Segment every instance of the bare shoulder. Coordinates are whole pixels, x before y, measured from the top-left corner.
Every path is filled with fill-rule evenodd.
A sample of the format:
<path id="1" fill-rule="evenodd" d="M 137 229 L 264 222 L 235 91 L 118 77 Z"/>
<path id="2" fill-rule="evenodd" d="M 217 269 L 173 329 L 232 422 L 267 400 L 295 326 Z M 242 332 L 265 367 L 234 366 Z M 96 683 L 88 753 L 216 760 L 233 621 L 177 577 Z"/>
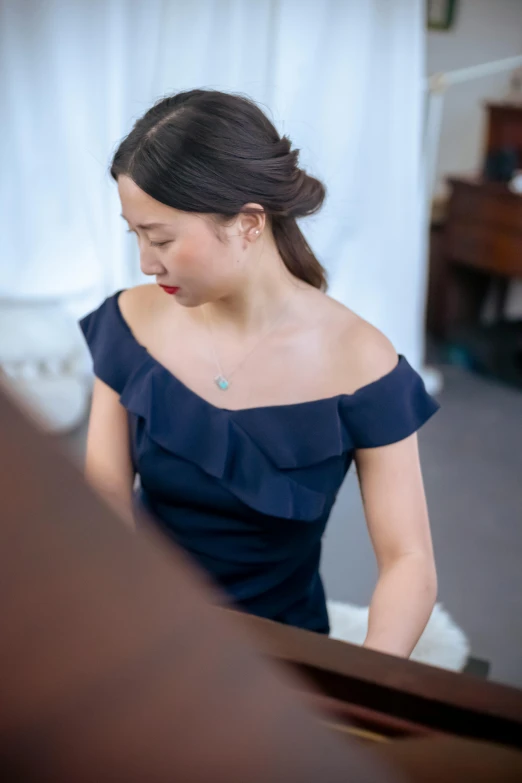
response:
<path id="1" fill-rule="evenodd" d="M 347 330 L 345 336 L 345 349 L 349 353 L 345 358 L 345 369 L 352 392 L 378 380 L 392 371 L 398 363 L 397 351 L 387 337 L 375 327 L 360 317 L 355 316 L 355 322 Z"/>
<path id="2" fill-rule="evenodd" d="M 150 321 L 158 311 L 166 297 L 165 297 L 157 286 L 153 284 L 146 284 L 124 290 L 119 296 L 118 302 L 121 313 L 126 322 L 132 330 L 139 330 L 142 326 Z"/>
<path id="3" fill-rule="evenodd" d="M 342 388 L 343 393 L 350 394 L 378 380 L 392 371 L 398 363 L 397 352 L 388 338 L 374 326 L 340 303 L 330 300 L 329 308 L 330 312 L 329 320 L 334 338 L 330 340 L 333 360 L 335 364 L 336 385 Z"/>

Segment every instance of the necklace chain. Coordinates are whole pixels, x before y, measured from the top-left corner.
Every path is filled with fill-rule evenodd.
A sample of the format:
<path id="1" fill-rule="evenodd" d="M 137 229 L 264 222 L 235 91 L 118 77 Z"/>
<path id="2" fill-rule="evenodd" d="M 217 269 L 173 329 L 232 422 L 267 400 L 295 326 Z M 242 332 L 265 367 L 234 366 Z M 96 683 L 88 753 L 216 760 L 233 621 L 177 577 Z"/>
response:
<path id="1" fill-rule="evenodd" d="M 225 391 L 229 389 L 232 376 L 233 376 L 260 345 L 274 330 L 280 322 L 287 310 L 290 296 L 286 301 L 280 313 L 270 326 L 254 344 L 252 348 L 248 351 L 232 369 L 228 374 L 224 373 L 215 345 L 214 335 L 211 322 L 205 308 L 204 312 L 205 320 L 209 333 L 212 352 L 215 363 L 219 374 L 214 378 L 214 382 L 220 390 Z"/>

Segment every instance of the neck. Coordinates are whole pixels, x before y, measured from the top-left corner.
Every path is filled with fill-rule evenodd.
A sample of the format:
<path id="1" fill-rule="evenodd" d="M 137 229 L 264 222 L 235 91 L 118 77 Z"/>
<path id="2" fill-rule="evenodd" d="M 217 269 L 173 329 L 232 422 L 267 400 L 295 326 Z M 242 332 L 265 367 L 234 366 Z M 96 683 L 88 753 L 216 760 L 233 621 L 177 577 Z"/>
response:
<path id="1" fill-rule="evenodd" d="M 264 244 L 258 253 L 258 258 L 253 259 L 252 273 L 245 276 L 239 289 L 232 294 L 215 302 L 209 303 L 204 306 L 214 325 L 222 330 L 227 328 L 243 333 L 257 333 L 270 325 L 273 320 L 277 318 L 299 283 L 288 271 L 277 250 L 275 243 L 264 240 Z"/>

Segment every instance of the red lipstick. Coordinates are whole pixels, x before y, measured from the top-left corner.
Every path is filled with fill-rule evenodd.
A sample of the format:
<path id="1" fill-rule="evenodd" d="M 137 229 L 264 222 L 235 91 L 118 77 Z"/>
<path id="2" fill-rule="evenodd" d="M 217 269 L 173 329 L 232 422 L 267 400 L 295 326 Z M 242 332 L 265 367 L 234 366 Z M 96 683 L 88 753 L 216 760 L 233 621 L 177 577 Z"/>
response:
<path id="1" fill-rule="evenodd" d="M 179 287 L 175 287 L 162 285 L 160 283 L 160 286 L 166 293 L 170 295 L 174 295 L 180 290 Z"/>

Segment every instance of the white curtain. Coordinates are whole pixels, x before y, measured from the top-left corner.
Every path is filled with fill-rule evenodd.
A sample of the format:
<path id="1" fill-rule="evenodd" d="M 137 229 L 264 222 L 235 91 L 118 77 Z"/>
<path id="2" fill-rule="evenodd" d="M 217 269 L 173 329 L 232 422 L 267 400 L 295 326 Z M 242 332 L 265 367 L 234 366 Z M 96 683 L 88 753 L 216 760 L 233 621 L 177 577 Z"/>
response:
<path id="1" fill-rule="evenodd" d="M 303 226 L 330 274 L 332 294 L 380 327 L 417 367 L 422 359 L 425 262 L 421 239 L 420 149 L 424 36 L 422 0 L 196 0 L 191 3 L 177 0 L 0 0 L 0 103 L 2 110 L 0 157 L 0 218 L 1 224 L 0 297 L 63 297 L 79 314 L 113 291 L 140 281 L 138 261 L 132 240 L 123 231 L 115 189 L 107 174 L 111 153 L 134 121 L 161 95 L 200 86 L 245 92 L 263 104 L 281 131 L 289 134 L 301 151 L 302 163 L 325 181 L 330 195 L 323 212 Z"/>

